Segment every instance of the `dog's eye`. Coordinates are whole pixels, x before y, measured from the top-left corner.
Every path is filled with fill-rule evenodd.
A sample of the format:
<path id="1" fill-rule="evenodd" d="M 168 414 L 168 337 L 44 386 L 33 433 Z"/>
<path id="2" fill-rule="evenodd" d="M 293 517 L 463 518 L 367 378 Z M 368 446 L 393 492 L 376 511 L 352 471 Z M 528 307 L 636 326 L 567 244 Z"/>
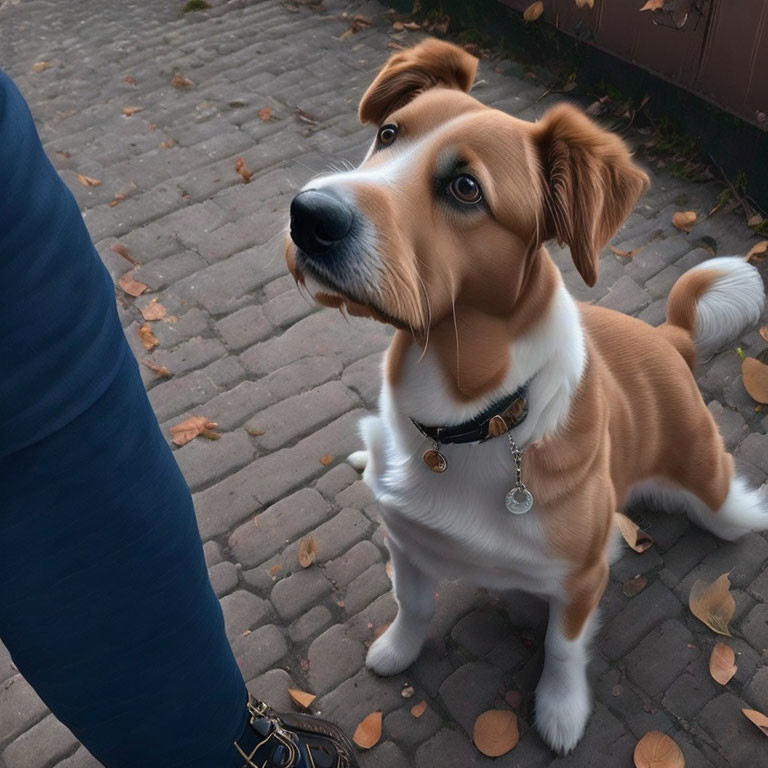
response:
<path id="1" fill-rule="evenodd" d="M 482 197 L 482 192 L 479 185 L 475 179 L 469 175 L 463 174 L 453 179 L 450 184 L 449 189 L 452 195 L 459 201 L 466 204 L 473 204 L 479 202 Z"/>
<path id="2" fill-rule="evenodd" d="M 381 127 L 378 134 L 378 139 L 381 146 L 390 146 L 394 141 L 398 133 L 398 127 L 393 124 L 388 124 Z"/>

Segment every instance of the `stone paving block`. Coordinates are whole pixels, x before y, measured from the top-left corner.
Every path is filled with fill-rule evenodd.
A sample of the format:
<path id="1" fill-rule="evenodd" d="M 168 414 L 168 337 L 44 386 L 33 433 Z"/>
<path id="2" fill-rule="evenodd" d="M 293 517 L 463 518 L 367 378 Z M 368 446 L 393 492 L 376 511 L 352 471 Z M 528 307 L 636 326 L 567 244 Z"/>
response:
<path id="1" fill-rule="evenodd" d="M 346 319 L 339 314 L 322 312 L 308 316 L 291 327 L 280 336 L 255 345 L 241 354 L 241 359 L 248 370 L 256 375 L 265 375 L 301 358 L 316 354 L 319 349 L 326 355 L 336 356 L 343 365 L 347 365 L 369 354 L 373 350 L 383 349 L 388 343 L 391 333 L 380 324 L 356 318 Z"/>
<path id="2" fill-rule="evenodd" d="M 321 494 L 327 498 L 332 498 L 354 482 L 358 480 L 360 476 L 359 472 L 347 463 L 342 463 L 333 468 L 316 482 L 315 487 Z"/>
<path id="3" fill-rule="evenodd" d="M 471 657 L 481 657 L 488 653 L 510 636 L 513 628 L 508 616 L 502 609 L 490 606 L 483 606 L 464 617 L 455 624 L 451 632 L 451 638 Z"/>
<path id="4" fill-rule="evenodd" d="M 26 680 L 21 675 L 16 674 L 0 684 L 0 744 L 17 736 L 43 717 L 48 709 Z"/>
<path id="5" fill-rule="evenodd" d="M 259 625 L 270 615 L 270 608 L 268 602 L 244 590 L 239 590 L 222 598 L 220 602 L 224 616 L 227 636 L 230 642 L 239 637 L 250 628 Z"/>
<path id="6" fill-rule="evenodd" d="M 205 268 L 207 264 L 200 254 L 193 251 L 185 250 L 162 258 L 156 258 L 146 263 L 142 263 L 135 271 L 134 275 L 135 279 L 148 285 L 151 291 L 158 291 L 179 280 Z"/>
<path id="7" fill-rule="evenodd" d="M 223 434 L 218 440 L 196 439 L 173 452 L 190 488 L 194 491 L 230 474 L 250 462 L 255 454 L 255 449 L 249 436 L 245 431 Z"/>
<path id="8" fill-rule="evenodd" d="M 392 585 L 386 573 L 384 564 L 379 563 L 371 566 L 363 573 L 352 581 L 343 592 L 344 607 L 347 614 L 352 615 L 356 614 L 378 597 L 392 589 Z"/>
<path id="9" fill-rule="evenodd" d="M 669 618 L 676 618 L 682 611 L 682 606 L 674 594 L 659 581 L 655 581 L 642 592 L 631 600 L 623 610 L 603 628 L 599 635 L 598 644 L 601 651 L 609 660 L 616 660 L 628 652 L 659 623 Z"/>
<path id="10" fill-rule="evenodd" d="M 610 288 L 606 296 L 597 302 L 600 306 L 620 311 L 626 314 L 634 314 L 648 304 L 651 299 L 648 293 L 627 275 L 623 275 Z"/>
<path id="11" fill-rule="evenodd" d="M 740 444 L 735 452 L 735 456 L 742 460 L 751 464 L 762 471 L 763 475 L 768 474 L 768 435 L 753 433 L 747 436 Z"/>
<path id="12" fill-rule="evenodd" d="M 288 693 L 288 689 L 296 689 L 297 685 L 285 669 L 272 669 L 248 682 L 247 687 L 250 693 L 255 697 L 263 701 L 278 712 L 292 712 L 295 708 Z"/>
<path id="13" fill-rule="evenodd" d="M 702 564 L 718 574 L 728 572 L 732 587 L 748 587 L 760 574 L 763 566 L 768 560 L 768 541 L 757 535 L 747 535 L 733 542 L 720 542 L 719 546 L 704 558 Z"/>
<path id="14" fill-rule="evenodd" d="M 336 624 L 324 632 L 312 642 L 308 652 L 309 667 L 308 676 L 313 691 L 320 695 L 324 695 L 354 675 L 363 665 L 365 650 L 361 643 L 350 636 L 346 625 Z M 382 706 L 377 700 L 377 709 Z"/>
<path id="15" fill-rule="evenodd" d="M 0 682 L 3 682 L 9 678 L 16 674 L 17 670 L 11 658 L 10 653 L 0 640 Z"/>
<path id="16" fill-rule="evenodd" d="M 743 703 L 731 693 L 726 692 L 709 702 L 699 715 L 698 722 L 711 736 L 723 755 L 727 755 L 730 766 L 758 766 L 765 758 L 765 736 L 741 714 Z"/>
<path id="17" fill-rule="evenodd" d="M 219 340 L 197 337 L 183 342 L 170 351 L 158 347 L 148 356 L 154 363 L 167 367 L 172 374 L 181 376 L 186 373 L 202 367 L 218 359 L 226 356 L 226 349 Z"/>
<path id="18" fill-rule="evenodd" d="M 75 749 L 77 745 L 77 741 L 72 733 L 52 715 L 48 716 L 15 739 L 2 753 L 2 758 L 8 768 L 44 768 L 47 764 L 62 758 Z"/>
<path id="19" fill-rule="evenodd" d="M 477 752 L 464 735 L 448 728 L 443 728 L 417 749 L 415 757 L 415 768 L 434 768 L 439 765 L 443 768 L 466 768 L 466 766 L 489 766 L 494 764 L 490 758 L 485 758 Z"/>
<path id="20" fill-rule="evenodd" d="M 216 323 L 216 331 L 229 350 L 237 352 L 271 335 L 275 328 L 265 315 L 262 307 L 257 305 L 250 305 L 224 317 Z"/>
<path id="21" fill-rule="evenodd" d="M 80 747 L 72 756 L 61 762 L 56 764 L 56 768 L 102 768 L 102 764 L 93 757 L 84 747 Z"/>
<path id="22" fill-rule="evenodd" d="M 204 544 L 204 554 L 207 567 L 210 568 L 223 561 L 223 556 L 219 544 L 213 541 L 209 541 Z"/>
<path id="23" fill-rule="evenodd" d="M 361 398 L 367 407 L 374 408 L 378 402 L 381 386 L 381 374 L 383 362 L 383 353 L 377 352 L 353 363 L 345 368 L 342 377 L 343 383 L 355 391 Z"/>
<path id="24" fill-rule="evenodd" d="M 310 489 L 303 489 L 283 499 L 261 513 L 252 521 L 245 523 L 234 531 L 229 540 L 229 545 L 238 561 L 246 568 L 259 564 L 278 552 L 283 546 L 319 524 L 327 517 L 330 507 L 317 491 Z"/>
<path id="25" fill-rule="evenodd" d="M 759 604 L 752 609 L 744 621 L 741 622 L 741 630 L 744 637 L 757 652 L 764 654 L 768 647 L 768 604 Z"/>
<path id="26" fill-rule="evenodd" d="M 291 639 L 294 643 L 299 644 L 313 637 L 330 624 L 332 620 L 332 616 L 328 608 L 322 605 L 316 605 L 300 616 L 289 626 L 289 632 Z"/>
<path id="27" fill-rule="evenodd" d="M 160 349 L 173 349 L 182 342 L 196 337 L 206 335 L 209 331 L 209 317 L 207 313 L 197 308 L 193 308 L 186 311 L 170 306 L 165 309 L 174 311 L 172 316 L 176 318 L 175 322 L 154 322 L 150 324 L 154 334 L 160 342 Z M 140 309 L 149 304 L 154 297 L 149 296 L 146 300 L 135 303 Z"/>
<path id="28" fill-rule="evenodd" d="M 652 697 L 657 697 L 667 690 L 688 665 L 700 656 L 700 652 L 690 631 L 678 621 L 668 620 L 655 629 L 642 640 L 638 646 L 626 656 L 626 665 L 628 677 Z"/>
<path id="29" fill-rule="evenodd" d="M 378 744 L 371 750 L 364 753 L 359 756 L 359 760 L 361 768 L 400 768 L 407 764 L 406 758 L 398 746 L 391 741 L 385 741 Z"/>
<path id="30" fill-rule="evenodd" d="M 277 328 L 285 328 L 290 326 L 307 316 L 318 310 L 317 306 L 310 302 L 308 298 L 300 293 L 295 287 L 276 296 L 265 303 L 263 309 L 265 317 Z"/>
<path id="31" fill-rule="evenodd" d="M 664 707 L 675 716 L 687 720 L 693 720 L 705 705 L 717 695 L 718 691 L 715 685 L 709 678 L 708 672 L 702 669 L 700 674 L 694 674 L 690 672 L 683 673 L 664 693 L 662 701 Z"/>
<path id="32" fill-rule="evenodd" d="M 358 397 L 338 381 L 330 381 L 316 388 L 285 399 L 257 414 L 247 423 L 246 428 L 252 431 L 264 432 L 256 437 L 257 444 L 267 451 L 272 451 L 307 434 L 359 405 Z"/>
<path id="33" fill-rule="evenodd" d="M 325 563 L 324 568 L 325 574 L 336 587 L 341 588 L 346 586 L 366 570 L 376 563 L 381 562 L 382 558 L 381 554 L 377 547 L 369 541 L 361 541 L 338 558 Z"/>
<path id="34" fill-rule="evenodd" d="M 249 680 L 268 670 L 280 661 L 288 651 L 288 647 L 281 631 L 274 624 L 268 624 L 243 635 L 236 637 L 231 644 L 244 679 Z"/>
<path id="35" fill-rule="evenodd" d="M 492 708 L 501 680 L 500 670 L 484 661 L 467 662 L 442 682 L 439 692 L 441 701 L 454 721 L 460 724 L 468 734 L 472 733 L 475 720 L 483 712 Z"/>
<path id="36" fill-rule="evenodd" d="M 298 570 L 288 577 L 278 581 L 271 593 L 271 600 L 282 619 L 287 620 L 292 620 L 309 609 L 318 601 L 332 590 L 332 586 L 321 570 L 315 567 Z"/>
<path id="37" fill-rule="evenodd" d="M 220 597 L 230 592 L 237 586 L 239 579 L 239 570 L 233 563 L 227 562 L 221 562 L 209 568 L 209 579 L 217 596 Z"/>
<path id="38" fill-rule="evenodd" d="M 412 698 L 403 700 L 402 707 L 388 714 L 384 720 L 384 730 L 392 739 L 403 747 L 413 749 L 425 742 L 435 734 L 441 726 L 443 721 L 442 717 L 429 703 L 423 714 L 417 720 L 410 712 L 411 707 L 423 700 L 417 691 Z"/>
<path id="39" fill-rule="evenodd" d="M 748 434 L 749 429 L 744 419 L 738 411 L 730 408 L 726 408 L 716 400 L 708 402 L 707 406 L 710 412 L 714 417 L 724 441 L 727 450 L 732 451 L 743 439 Z"/>

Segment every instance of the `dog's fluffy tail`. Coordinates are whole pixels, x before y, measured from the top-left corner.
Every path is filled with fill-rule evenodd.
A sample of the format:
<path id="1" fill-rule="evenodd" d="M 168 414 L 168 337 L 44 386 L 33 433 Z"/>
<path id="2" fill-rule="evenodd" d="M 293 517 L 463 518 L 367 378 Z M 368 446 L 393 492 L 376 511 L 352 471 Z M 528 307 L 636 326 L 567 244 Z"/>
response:
<path id="1" fill-rule="evenodd" d="M 739 257 L 717 257 L 703 262 L 685 273 L 675 284 L 670 293 L 667 305 L 667 324 L 687 331 L 693 340 L 699 356 L 706 356 L 737 338 L 744 329 L 758 322 L 765 298 L 762 280 L 756 268 Z"/>

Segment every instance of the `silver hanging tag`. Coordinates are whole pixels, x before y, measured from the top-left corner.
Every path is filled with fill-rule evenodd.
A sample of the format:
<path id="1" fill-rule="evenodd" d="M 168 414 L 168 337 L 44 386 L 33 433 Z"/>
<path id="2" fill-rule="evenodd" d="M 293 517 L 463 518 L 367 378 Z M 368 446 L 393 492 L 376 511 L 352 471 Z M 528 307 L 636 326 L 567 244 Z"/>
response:
<path id="1" fill-rule="evenodd" d="M 507 493 L 505 501 L 506 507 L 510 513 L 518 515 L 527 513 L 533 506 L 534 501 L 531 493 L 522 481 L 522 453 L 509 433 L 508 437 L 510 448 L 515 465 L 516 479 L 514 487 Z"/>

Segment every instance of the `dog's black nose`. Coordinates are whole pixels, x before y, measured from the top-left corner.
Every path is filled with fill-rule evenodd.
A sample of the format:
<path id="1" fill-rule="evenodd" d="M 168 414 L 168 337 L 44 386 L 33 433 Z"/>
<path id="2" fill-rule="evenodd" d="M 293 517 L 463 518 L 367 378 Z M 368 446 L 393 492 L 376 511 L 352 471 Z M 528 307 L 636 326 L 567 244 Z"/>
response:
<path id="1" fill-rule="evenodd" d="M 343 239 L 351 229 L 354 219 L 354 209 L 335 192 L 331 188 L 301 191 L 292 201 L 290 211 L 290 234 L 295 244 L 306 254 L 310 256 L 323 254 L 334 244 Z"/>

